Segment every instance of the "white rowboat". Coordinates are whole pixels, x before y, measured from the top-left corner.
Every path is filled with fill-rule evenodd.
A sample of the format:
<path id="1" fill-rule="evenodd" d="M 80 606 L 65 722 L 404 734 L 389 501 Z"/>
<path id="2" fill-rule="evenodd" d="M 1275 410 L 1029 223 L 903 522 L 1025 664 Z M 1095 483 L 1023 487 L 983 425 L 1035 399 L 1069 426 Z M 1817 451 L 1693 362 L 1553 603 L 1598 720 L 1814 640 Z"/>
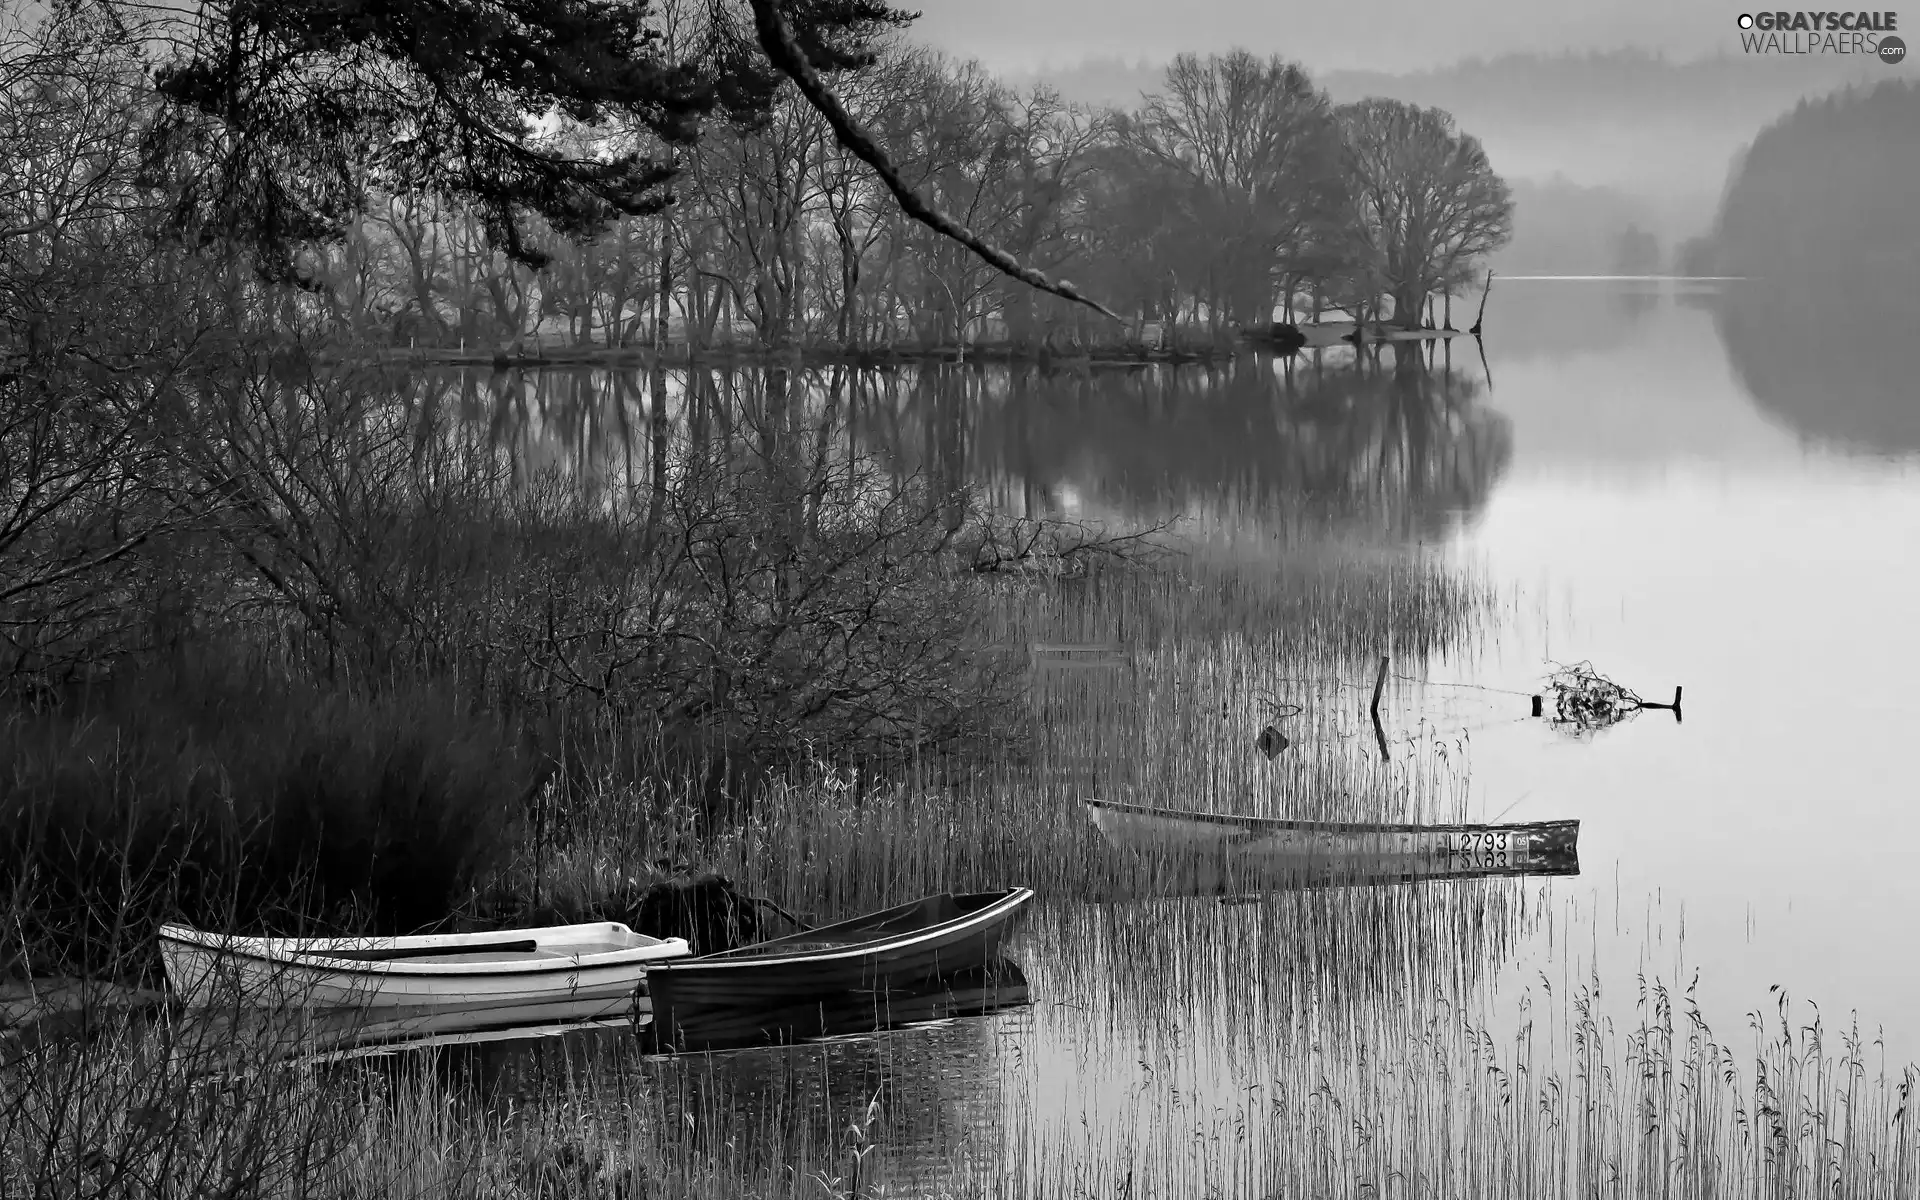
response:
<path id="1" fill-rule="evenodd" d="M 161 950 L 169 986 L 189 1007 L 235 1006 L 403 1010 L 413 1020 L 435 1014 L 470 1014 L 474 1023 L 538 1012 L 541 1020 L 583 1020 L 632 1014 L 637 986 L 651 965 L 690 953 L 683 938 L 659 939 L 635 933 L 624 924 L 603 922 L 478 933 L 376 938 L 266 938 L 223 935 L 170 924 L 160 928 Z"/>

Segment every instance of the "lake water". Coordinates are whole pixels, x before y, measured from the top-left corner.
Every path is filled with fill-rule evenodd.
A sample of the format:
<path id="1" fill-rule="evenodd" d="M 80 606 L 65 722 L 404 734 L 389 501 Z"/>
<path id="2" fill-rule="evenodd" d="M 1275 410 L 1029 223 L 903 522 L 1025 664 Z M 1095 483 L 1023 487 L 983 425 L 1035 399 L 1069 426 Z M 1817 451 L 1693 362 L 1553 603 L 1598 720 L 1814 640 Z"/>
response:
<path id="1" fill-rule="evenodd" d="M 1031 980 L 1032 1008 L 860 1044 L 773 1052 L 788 1072 L 803 1058 L 851 1114 L 876 1091 L 895 1104 L 896 1156 L 1108 1195 L 1205 1167 L 1221 1195 L 1242 1192 L 1263 1154 L 1285 1151 L 1313 1072 L 1346 1069 L 1300 1057 L 1331 1028 L 1326 1014 L 1350 1000 L 1314 970 L 1387 1011 L 1428 995 L 1509 1033 L 1531 1020 L 1556 1028 L 1568 989 L 1595 978 L 1631 1012 L 1642 974 L 1694 992 L 1707 1023 L 1728 1042 L 1786 992 L 1839 1029 L 1852 1012 L 1893 1063 L 1920 1059 L 1920 1027 L 1907 1006 L 1920 981 L 1905 919 L 1920 908 L 1920 874 L 1909 867 L 1920 825 L 1907 740 L 1920 713 L 1920 395 L 1898 320 L 1824 310 L 1808 332 L 1806 308 L 1669 281 L 1501 280 L 1490 299 L 1485 360 L 1465 341 L 1427 367 L 1356 374 L 1331 358 L 1177 371 L 1062 374 L 945 398 L 904 432 L 895 414 L 890 452 L 911 463 L 948 418 L 971 429 L 965 468 L 1015 506 L 1100 515 L 1185 515 L 1259 543 L 1319 531 L 1445 556 L 1502 595 L 1503 620 L 1467 652 L 1395 673 L 1383 709 L 1391 740 L 1457 738 L 1471 767 L 1468 819 L 1581 819 L 1581 876 L 1449 895 L 1450 884 L 1383 890 L 1399 898 L 1041 907 L 1010 946 Z M 1526 714 L 1551 664 L 1582 661 L 1655 701 L 1684 686 L 1683 718 L 1657 710 L 1578 738 Z M 1319 921 L 1334 929 L 1367 906 L 1373 927 L 1401 929 L 1309 962 L 1275 942 Z M 1018 1147 L 968 1152 L 969 1137 L 1012 1121 L 1023 1127 Z M 653 1065 L 667 1091 L 712 1069 Z M 1184 958 L 1166 949 L 1202 924 L 1209 949 Z M 1419 1028 L 1375 1020 L 1370 1037 L 1420 1036 Z M 730 1070 L 752 1077 L 772 1059 L 739 1054 Z"/>
<path id="2" fill-rule="evenodd" d="M 1920 986 L 1920 963 L 1909 950 L 1906 916 L 1920 904 L 1920 878 L 1907 857 L 1920 825 L 1906 748 L 1920 710 L 1911 687 L 1920 674 L 1920 454 L 1920 383 L 1876 392 L 1880 379 L 1905 377 L 1901 344 L 1826 346 L 1826 369 L 1803 353 L 1783 400 L 1768 363 L 1731 357 L 1711 313 L 1665 291 L 1601 345 L 1549 341 L 1493 349 L 1497 387 L 1487 401 L 1513 423 L 1512 465 L 1450 550 L 1531 596 L 1471 679 L 1522 688 L 1547 659 L 1585 659 L 1656 700 L 1684 684 L 1684 724 L 1654 712 L 1586 742 L 1570 742 L 1531 722 L 1491 727 L 1474 739 L 1473 777 L 1489 811 L 1580 816 L 1584 878 L 1563 888 L 1638 917 L 1642 933 L 1650 897 L 1667 934 L 1667 960 L 1684 923 L 1685 953 L 1717 1028 L 1747 1009 L 1768 1006 L 1775 983 L 1834 1018 L 1854 1009 L 1899 1060 L 1920 1059 L 1920 1028 L 1908 1007 Z M 1509 282 L 1492 311 L 1528 303 L 1546 323 L 1569 291 L 1616 291 L 1624 284 Z M 1602 975 L 1629 975 L 1646 942 L 1622 920 L 1623 935 L 1601 945 Z"/>
<path id="3" fill-rule="evenodd" d="M 1782 386 L 1771 357 L 1730 354 L 1726 328 L 1743 314 L 1676 283 L 1503 280 L 1490 305 L 1487 371 L 1470 361 L 1459 416 L 1428 423 L 1428 465 L 1366 475 L 1344 466 L 1305 490 L 1351 521 L 1435 544 L 1515 598 L 1497 635 L 1460 662 L 1428 664 L 1428 684 L 1397 681 L 1387 695 L 1392 733 L 1471 731 L 1472 819 L 1580 818 L 1582 876 L 1532 887 L 1553 919 L 1524 937 L 1474 996 L 1493 1028 L 1514 1028 L 1522 1007 L 1543 1022 L 1570 985 L 1597 978 L 1631 1012 L 1642 974 L 1694 992 L 1707 1023 L 1727 1042 L 1742 1042 L 1750 1011 L 1775 1012 L 1779 987 L 1841 1030 L 1853 1014 L 1894 1063 L 1920 1059 L 1920 1024 L 1910 1016 L 1920 971 L 1906 920 L 1920 905 L 1920 875 L 1909 864 L 1920 823 L 1908 754 L 1920 677 L 1920 384 L 1908 384 L 1901 343 L 1806 345 Z M 1042 1007 L 1029 1038 L 1065 1129 L 1086 1115 L 1127 1143 L 1126 1103 L 1173 1063 L 1198 1100 L 1194 1136 L 1206 1138 L 1260 1119 L 1256 1090 L 1281 1071 L 1207 1019 L 1181 1034 L 1172 1015 L 1103 1037 Z M 1551 663 L 1583 661 L 1657 701 L 1684 685 L 1683 720 L 1653 711 L 1589 737 L 1574 738 L 1524 714 Z M 1133 465 L 1102 460 L 1064 482 L 1084 494 L 1126 491 Z M 1031 939 L 1035 996 L 1048 997 L 1048 946 Z M 1420 440 L 1372 435 L 1376 467 Z M 1143 452 L 1140 485 L 1164 485 L 1165 471 Z M 1275 1038 L 1288 1030 L 1286 1005 L 1264 1014 Z M 1222 456 L 1223 482 L 1242 483 L 1241 465 Z M 1089 998 L 1061 986 L 1060 1004 Z"/>

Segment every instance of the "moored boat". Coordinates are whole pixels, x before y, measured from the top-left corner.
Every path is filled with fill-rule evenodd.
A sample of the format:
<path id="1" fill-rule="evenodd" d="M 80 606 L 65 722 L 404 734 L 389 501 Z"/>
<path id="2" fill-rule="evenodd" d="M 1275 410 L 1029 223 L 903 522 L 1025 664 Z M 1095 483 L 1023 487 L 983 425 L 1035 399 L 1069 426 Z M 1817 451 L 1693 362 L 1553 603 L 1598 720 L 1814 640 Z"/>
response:
<path id="1" fill-rule="evenodd" d="M 786 1011 L 822 1000 L 915 991 L 931 981 L 986 967 L 995 959 L 1008 923 L 1033 894 L 1030 888 L 1017 887 L 1002 891 L 959 895 L 943 893 L 874 913 L 730 951 L 658 963 L 647 974 L 644 989 L 651 997 L 655 1034 L 663 1046 L 686 1043 L 680 1032 L 710 1027 L 740 1010 Z"/>
<path id="2" fill-rule="evenodd" d="M 1303 821 L 1187 811 L 1089 799 L 1085 803 L 1089 815 L 1108 842 L 1117 848 L 1174 862 L 1211 862 L 1300 873 L 1303 877 L 1407 879 L 1506 874 L 1578 874 L 1578 820 L 1501 824 L 1377 824 Z"/>
<path id="3" fill-rule="evenodd" d="M 684 938 L 660 939 L 638 934 L 622 923 L 602 922 L 478 933 L 397 937 L 244 937 L 211 933 L 169 923 L 160 930 L 162 958 L 170 988 L 192 1008 L 222 1005 L 405 1010 L 410 1020 L 441 1013 L 470 1013 L 475 1023 L 538 1011 L 541 1020 L 579 1020 L 630 1013 L 637 984 L 651 965 L 690 953 Z"/>

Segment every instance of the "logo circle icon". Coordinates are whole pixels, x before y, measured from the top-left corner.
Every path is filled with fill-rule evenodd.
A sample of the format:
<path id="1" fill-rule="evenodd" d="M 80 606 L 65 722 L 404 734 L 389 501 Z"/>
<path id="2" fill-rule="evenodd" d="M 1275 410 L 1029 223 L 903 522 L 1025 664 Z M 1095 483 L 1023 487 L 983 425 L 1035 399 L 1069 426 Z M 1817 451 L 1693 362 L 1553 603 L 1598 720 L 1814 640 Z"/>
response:
<path id="1" fill-rule="evenodd" d="M 1893 66 L 1903 61 L 1906 55 L 1906 45 L 1900 37 L 1891 35 L 1881 39 L 1878 46 L 1877 54 L 1881 61 Z"/>
<path id="2" fill-rule="evenodd" d="M 1754 17 L 1750 14 L 1741 14 L 1737 19 L 1737 24 L 1740 29 L 1744 30 L 1751 29 L 1754 24 Z"/>

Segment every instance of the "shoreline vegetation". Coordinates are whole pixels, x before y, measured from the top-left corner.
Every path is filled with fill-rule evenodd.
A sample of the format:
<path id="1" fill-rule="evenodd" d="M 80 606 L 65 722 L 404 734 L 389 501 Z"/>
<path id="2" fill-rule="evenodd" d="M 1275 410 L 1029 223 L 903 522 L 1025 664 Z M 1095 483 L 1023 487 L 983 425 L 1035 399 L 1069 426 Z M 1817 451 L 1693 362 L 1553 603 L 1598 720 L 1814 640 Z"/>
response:
<path id="1" fill-rule="evenodd" d="M 1265 330 L 1245 330 L 1230 336 L 1203 338 L 1065 341 L 1059 345 L 977 340 L 959 345 L 848 347 L 821 343 L 772 348 L 753 342 L 668 342 L 661 345 L 612 345 L 529 338 L 502 345 L 471 348 L 442 345 L 358 348 L 338 356 L 335 361 L 524 367 L 662 363 L 668 366 L 711 365 L 883 368 L 908 365 L 980 363 L 1111 366 L 1217 363 L 1260 352 L 1288 355 L 1345 346 L 1439 341 L 1476 336 L 1471 330 L 1399 327 L 1339 320 L 1303 325 L 1277 323 Z"/>
<path id="2" fill-rule="evenodd" d="M 1033 1012 L 1030 1033 L 1106 1048 L 1113 1019 L 1124 1026 L 1117 1064 L 1079 1058 L 1068 1068 L 1094 1082 L 1168 1081 L 1126 1091 L 1133 1119 L 1120 1123 L 1056 1109 L 1058 1085 L 989 1045 L 972 1047 L 971 1072 L 942 1079 L 940 1035 L 783 1050 L 771 1070 L 735 1055 L 646 1060 L 626 1036 L 541 1053 L 539 1093 L 508 1103 L 490 1095 L 483 1060 L 458 1048 L 316 1068 L 282 1061 L 300 1035 L 272 1021 L 159 1027 L 101 1019 L 87 1042 L 38 1041 L 0 1058 L 0 1151 L 10 1195 L 50 1194 L 78 1179 L 95 1193 L 404 1198 L 741 1197 L 1085 1197 L 1261 1195 L 1791 1195 L 1906 1196 L 1920 1181 L 1911 1095 L 1920 1078 L 1879 1061 L 1864 1030 L 1828 1026 L 1783 995 L 1753 1015 L 1746 1040 L 1717 1037 L 1686 990 L 1649 976 L 1623 994 L 1594 980 L 1541 980 L 1526 989 L 1520 1031 L 1489 1027 L 1463 1002 L 1474 984 L 1456 971 L 1544 919 L 1512 888 L 1282 896 L 1230 909 L 1214 904 L 1042 908 L 1031 916 L 1033 945 L 1080 944 L 1079 966 L 1033 978 L 1036 994 L 1092 998 L 1071 971 L 1104 988 L 1115 959 L 1177 986 L 1124 991 L 1109 1014 L 1054 1005 Z M 1174 1074 L 1198 1047 L 1224 1054 L 1225 1079 L 1247 1102 L 1228 1106 Z M 928 1115 L 991 1104 L 990 1123 Z M 1575 920 L 1555 935 L 1586 936 Z"/>
<path id="3" fill-rule="evenodd" d="M 870 3 L 675 7 L 672 29 L 654 7 L 557 0 L 454 23 L 418 4 L 209 3 L 196 15 L 106 2 L 32 7 L 0 33 L 0 156 L 37 166 L 0 200 L 0 967 L 10 1013 L 57 1014 L 0 1036 L 0 1198 L 876 1196 L 898 1158 L 882 1095 L 835 1110 L 833 1071 L 798 1055 L 771 1069 L 775 1103 L 723 1082 L 724 1065 L 637 1063 L 632 1048 L 504 1102 L 452 1055 L 334 1070 L 284 1061 L 285 1029 L 150 1004 L 162 978 L 153 933 L 165 919 L 232 933 L 388 933 L 613 918 L 659 934 L 688 913 L 647 911 L 649 888 L 716 873 L 796 914 L 840 916 L 938 890 L 1030 883 L 1056 908 L 1032 930 L 1036 991 L 1146 1017 L 1148 1040 L 1234 1012 L 1274 1093 L 1245 1113 L 1265 1159 L 1219 1128 L 1195 1140 L 1190 1091 L 1163 1083 L 1094 1134 L 1051 1134 L 1045 1098 L 1008 1103 L 986 1144 L 955 1145 L 957 1194 L 1066 1194 L 1136 1128 L 1166 1134 L 1105 1195 L 1200 1194 L 1256 1180 L 1311 1194 L 1546 1194 L 1553 1182 L 1891 1192 L 1914 1178 L 1910 1075 L 1865 1077 L 1857 1035 L 1838 1057 L 1785 1022 L 1763 1029 L 1751 1075 L 1657 989 L 1621 1038 L 1581 994 L 1560 996 L 1572 1058 L 1551 1067 L 1505 1049 L 1460 1006 L 1502 961 L 1529 900 L 1518 885 L 1283 893 L 1235 914 L 1154 894 L 1153 863 L 1114 857 L 1079 811 L 1082 796 L 1191 796 L 1309 819 L 1448 820 L 1467 807 L 1466 742 L 1412 734 L 1382 756 L 1354 692 L 1385 648 L 1408 666 L 1469 654 L 1498 628 L 1487 583 L 1416 546 L 1259 533 L 1258 554 L 1212 529 L 1010 511 L 969 468 L 968 413 L 952 394 L 905 423 L 930 449 L 919 469 L 859 442 L 841 371 L 648 372 L 641 421 L 605 424 L 618 469 L 523 459 L 474 378 L 422 389 L 368 346 L 485 346 L 485 361 L 561 329 L 572 346 L 750 332 L 760 345 L 1067 346 L 1090 359 L 1104 336 L 1085 306 L 1030 293 L 900 198 L 900 178 L 1049 276 L 1069 274 L 1175 353 L 1226 353 L 1276 313 L 1347 314 L 1376 335 L 1427 340 L 1509 229 L 1511 199 L 1476 141 L 1443 112 L 1378 99 L 1334 106 L 1297 64 L 1240 53 L 1175 59 L 1162 92 L 1128 111 L 1083 111 L 881 36 L 908 17 Z M 1473 392 L 1397 353 L 1380 427 L 1360 499 L 1393 502 L 1398 447 L 1470 417 Z M 1103 669 L 1049 670 L 1007 647 L 1096 641 L 1128 647 L 1127 687 Z M 807 78 L 816 55 L 851 115 L 895 161 L 884 188 Z M 1206 119 L 1230 93 L 1272 151 L 1243 171 L 1223 153 L 1241 125 Z M 1283 696 L 1294 746 L 1277 765 L 1253 748 Z M 1483 484 L 1505 445 L 1485 427 L 1487 460 L 1453 477 Z M 536 135 L 514 104 L 577 116 Z M 1348 411 L 1337 365 L 1317 410 Z M 1145 985 L 1121 964 L 1160 955 Z"/>

